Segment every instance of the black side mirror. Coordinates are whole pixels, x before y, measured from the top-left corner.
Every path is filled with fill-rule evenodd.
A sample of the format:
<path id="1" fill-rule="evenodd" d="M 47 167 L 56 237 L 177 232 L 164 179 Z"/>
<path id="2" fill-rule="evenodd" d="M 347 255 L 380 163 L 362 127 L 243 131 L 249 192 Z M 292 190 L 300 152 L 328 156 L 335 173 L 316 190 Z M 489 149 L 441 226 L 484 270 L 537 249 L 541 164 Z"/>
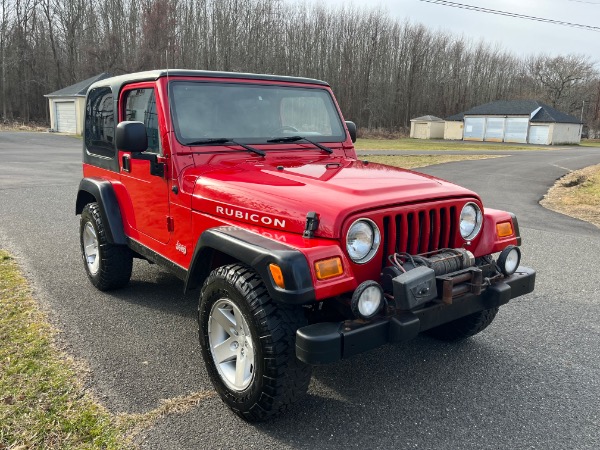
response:
<path id="1" fill-rule="evenodd" d="M 148 147 L 148 142 L 145 125 L 141 122 L 137 121 L 123 121 L 118 124 L 116 128 L 116 143 L 117 149 L 127 151 L 134 153 L 144 152 Z"/>
<path id="2" fill-rule="evenodd" d="M 355 123 L 351 121 L 345 121 L 346 125 L 351 138 L 352 142 L 355 143 L 357 138 L 357 128 Z"/>

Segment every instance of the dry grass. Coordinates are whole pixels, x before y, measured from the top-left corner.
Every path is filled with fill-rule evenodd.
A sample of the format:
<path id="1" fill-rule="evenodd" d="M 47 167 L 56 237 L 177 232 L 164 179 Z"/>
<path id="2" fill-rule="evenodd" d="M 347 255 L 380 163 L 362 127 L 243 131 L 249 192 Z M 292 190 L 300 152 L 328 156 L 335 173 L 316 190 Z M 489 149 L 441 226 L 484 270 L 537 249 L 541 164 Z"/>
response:
<path id="1" fill-rule="evenodd" d="M 423 167 L 431 165 L 458 161 L 488 159 L 493 158 L 502 157 L 502 155 L 402 155 L 386 156 L 371 155 L 361 158 L 372 162 L 409 169 Z"/>
<path id="2" fill-rule="evenodd" d="M 48 131 L 49 127 L 47 124 L 33 122 L 13 121 L 2 121 L 0 124 L 0 131 L 25 131 L 32 132 L 30 131 L 39 132 L 44 132 Z"/>
<path id="3" fill-rule="evenodd" d="M 443 150 L 466 151 L 479 151 L 484 150 L 488 151 L 541 150 L 547 151 L 555 148 L 544 146 L 520 145 L 466 141 L 431 140 L 402 138 L 400 139 L 358 139 L 355 145 L 356 150 Z"/>
<path id="4" fill-rule="evenodd" d="M 560 179 L 548 192 L 541 202 L 541 205 L 554 211 L 589 222 L 600 228 L 600 165 L 594 165 L 578 171 L 573 172 Z"/>
<path id="5" fill-rule="evenodd" d="M 214 391 L 201 392 L 162 401 L 158 408 L 142 414 L 111 414 L 86 390 L 81 379 L 87 370 L 57 349 L 54 343 L 55 332 L 33 298 L 30 290 L 15 261 L 7 252 L 0 250 L 0 449 L 110 449 L 133 448 L 132 438 L 142 430 L 150 427 L 164 415 L 176 413 L 183 413 L 206 399 L 216 395 Z"/>

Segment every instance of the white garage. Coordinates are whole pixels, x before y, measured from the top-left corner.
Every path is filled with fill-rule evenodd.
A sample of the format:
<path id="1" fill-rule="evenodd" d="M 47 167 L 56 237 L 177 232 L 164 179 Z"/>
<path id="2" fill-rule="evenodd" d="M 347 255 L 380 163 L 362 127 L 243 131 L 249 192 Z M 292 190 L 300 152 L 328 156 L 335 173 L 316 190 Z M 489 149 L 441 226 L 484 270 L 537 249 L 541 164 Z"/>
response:
<path id="1" fill-rule="evenodd" d="M 44 96 L 49 99 L 50 127 L 52 131 L 64 133 L 81 135 L 83 130 L 83 120 L 85 104 L 85 96 L 90 85 L 97 81 L 110 77 L 111 75 L 106 72 L 46 95 Z"/>
<path id="2" fill-rule="evenodd" d="M 498 101 L 475 107 L 465 112 L 449 117 L 446 121 L 464 121 L 464 140 L 519 143 L 526 143 L 542 145 L 579 144 L 581 137 L 582 124 L 576 117 L 561 112 L 540 102 L 527 100 L 518 100 L 514 101 Z"/>

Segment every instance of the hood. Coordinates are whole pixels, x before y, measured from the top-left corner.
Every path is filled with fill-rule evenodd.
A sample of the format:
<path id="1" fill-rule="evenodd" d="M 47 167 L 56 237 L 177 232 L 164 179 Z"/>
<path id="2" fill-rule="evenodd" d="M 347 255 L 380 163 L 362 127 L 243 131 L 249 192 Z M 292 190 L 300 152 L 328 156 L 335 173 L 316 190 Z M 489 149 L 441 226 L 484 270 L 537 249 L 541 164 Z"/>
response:
<path id="1" fill-rule="evenodd" d="M 196 166 L 185 171 L 185 178 L 189 181 L 195 177 L 192 205 L 193 209 L 231 220 L 245 222 L 254 225 L 297 233 L 302 233 L 305 227 L 307 213 L 313 211 L 318 212 L 320 223 L 316 236 L 327 238 L 338 238 L 345 218 L 352 214 L 410 203 L 468 196 L 478 198 L 473 192 L 442 180 L 422 174 L 389 166 L 343 158 L 324 157 L 307 160 L 276 159 L 259 162 L 254 159 L 225 164 Z"/>

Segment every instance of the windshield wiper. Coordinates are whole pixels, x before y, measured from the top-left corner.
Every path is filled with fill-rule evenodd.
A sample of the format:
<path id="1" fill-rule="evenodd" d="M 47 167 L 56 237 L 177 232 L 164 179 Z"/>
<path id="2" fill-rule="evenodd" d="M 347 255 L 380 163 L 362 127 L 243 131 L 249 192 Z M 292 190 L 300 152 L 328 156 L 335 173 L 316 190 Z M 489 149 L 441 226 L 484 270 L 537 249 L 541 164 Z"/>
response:
<path id="1" fill-rule="evenodd" d="M 202 145 L 221 144 L 225 144 L 229 143 L 240 146 L 248 151 L 256 154 L 261 156 L 265 156 L 267 154 L 263 151 L 244 144 L 238 142 L 232 139 L 228 138 L 211 138 L 209 139 L 198 140 L 190 142 L 184 144 L 188 146 L 195 145 Z"/>
<path id="2" fill-rule="evenodd" d="M 268 143 L 283 143 L 296 142 L 302 140 L 307 142 L 330 154 L 333 153 L 333 150 L 319 143 L 306 138 L 301 136 L 291 136 L 287 137 L 279 137 L 267 140 Z"/>

